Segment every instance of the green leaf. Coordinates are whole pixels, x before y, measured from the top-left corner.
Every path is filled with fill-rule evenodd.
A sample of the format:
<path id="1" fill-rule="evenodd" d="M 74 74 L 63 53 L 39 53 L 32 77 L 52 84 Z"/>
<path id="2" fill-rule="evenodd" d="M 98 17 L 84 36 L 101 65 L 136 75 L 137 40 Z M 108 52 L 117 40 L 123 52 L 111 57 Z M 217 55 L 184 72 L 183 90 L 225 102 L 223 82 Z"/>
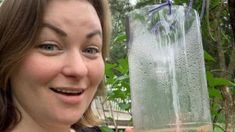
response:
<path id="1" fill-rule="evenodd" d="M 127 38 L 126 34 L 122 33 L 120 34 L 118 34 L 117 37 L 114 38 L 114 43 L 119 43 L 117 44 L 125 42 Z"/>
<path id="2" fill-rule="evenodd" d="M 235 86 L 235 84 L 232 82 L 223 78 L 218 78 L 214 77 L 212 73 L 208 71 L 207 70 L 206 75 L 209 87 L 222 86 Z"/>
<path id="3" fill-rule="evenodd" d="M 101 131 L 104 132 L 113 132 L 113 130 L 112 129 L 107 127 L 108 126 L 101 126 Z"/>
<path id="4" fill-rule="evenodd" d="M 126 58 L 121 58 L 123 59 L 119 59 L 118 62 L 120 65 L 126 68 L 128 68 L 128 59 Z"/>
<path id="5" fill-rule="evenodd" d="M 123 73 L 123 74 L 128 72 L 128 59 L 127 58 L 123 58 L 123 59 L 118 60 L 118 67 L 116 68 L 119 72 Z"/>
<path id="6" fill-rule="evenodd" d="M 213 80 L 214 86 L 235 86 L 235 84 L 232 82 L 223 78 L 214 78 L 214 82 Z"/>
<path id="7" fill-rule="evenodd" d="M 209 93 L 209 96 L 212 97 L 216 97 L 220 99 L 222 98 L 221 94 L 219 90 L 214 88 L 210 88 L 208 89 Z"/>
<path id="8" fill-rule="evenodd" d="M 106 63 L 105 68 L 105 72 L 106 76 L 109 76 L 107 77 L 113 78 L 114 77 L 113 70 L 112 72 L 113 68 L 117 65 L 115 64 Z"/>
<path id="9" fill-rule="evenodd" d="M 224 130 L 217 126 L 216 125 L 213 131 L 214 132 L 224 132 Z M 222 124 L 221 127 L 223 127 Z"/>
<path id="10" fill-rule="evenodd" d="M 212 73 L 208 71 L 206 72 L 206 76 L 209 87 L 214 87 L 214 77 Z"/>
<path id="11" fill-rule="evenodd" d="M 122 81 L 130 78 L 129 77 L 129 76 L 125 74 L 126 75 L 123 75 L 117 78 L 118 81 Z"/>
<path id="12" fill-rule="evenodd" d="M 204 57 L 206 61 L 211 61 L 216 62 L 214 58 L 206 51 L 204 51 Z"/>

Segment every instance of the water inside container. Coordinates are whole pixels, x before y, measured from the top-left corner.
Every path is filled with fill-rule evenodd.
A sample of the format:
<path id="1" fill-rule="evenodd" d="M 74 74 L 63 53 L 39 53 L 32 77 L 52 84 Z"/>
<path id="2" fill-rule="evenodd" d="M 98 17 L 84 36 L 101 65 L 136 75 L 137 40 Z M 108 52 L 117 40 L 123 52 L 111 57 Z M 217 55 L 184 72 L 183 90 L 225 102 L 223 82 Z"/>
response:
<path id="1" fill-rule="evenodd" d="M 168 14 L 168 7 L 152 14 L 148 12 L 153 6 L 149 6 L 144 8 L 132 11 L 128 16 L 129 28 L 128 58 L 129 62 L 130 80 L 131 87 L 132 109 L 133 121 L 135 129 L 146 132 L 169 130 L 180 132 L 182 131 L 193 132 L 202 128 L 207 128 L 207 132 L 212 131 L 211 126 L 211 120 L 209 108 L 208 94 L 205 73 L 205 69 L 203 55 L 203 50 L 201 38 L 199 18 L 195 10 L 189 11 L 184 6 L 173 6 L 171 15 Z"/>

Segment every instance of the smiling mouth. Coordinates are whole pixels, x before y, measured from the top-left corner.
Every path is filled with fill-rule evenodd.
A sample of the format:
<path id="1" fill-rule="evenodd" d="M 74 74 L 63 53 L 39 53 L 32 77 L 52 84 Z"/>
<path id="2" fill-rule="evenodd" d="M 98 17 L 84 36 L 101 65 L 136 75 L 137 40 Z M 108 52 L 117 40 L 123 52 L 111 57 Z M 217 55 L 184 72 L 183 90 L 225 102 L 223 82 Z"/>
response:
<path id="1" fill-rule="evenodd" d="M 85 91 L 83 89 L 75 90 L 60 88 L 50 88 L 52 91 L 58 94 L 60 94 L 68 96 L 76 96 L 80 95 Z"/>

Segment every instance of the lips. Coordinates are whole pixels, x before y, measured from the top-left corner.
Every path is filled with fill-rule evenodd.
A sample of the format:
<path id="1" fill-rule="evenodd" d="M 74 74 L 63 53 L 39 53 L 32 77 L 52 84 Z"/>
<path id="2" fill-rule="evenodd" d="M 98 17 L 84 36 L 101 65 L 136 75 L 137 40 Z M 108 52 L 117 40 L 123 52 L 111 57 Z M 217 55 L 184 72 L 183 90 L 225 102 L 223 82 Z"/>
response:
<path id="1" fill-rule="evenodd" d="M 85 91 L 82 89 L 76 89 L 62 88 L 50 88 L 52 91 L 58 94 L 60 94 L 70 96 L 76 96 L 80 95 Z"/>

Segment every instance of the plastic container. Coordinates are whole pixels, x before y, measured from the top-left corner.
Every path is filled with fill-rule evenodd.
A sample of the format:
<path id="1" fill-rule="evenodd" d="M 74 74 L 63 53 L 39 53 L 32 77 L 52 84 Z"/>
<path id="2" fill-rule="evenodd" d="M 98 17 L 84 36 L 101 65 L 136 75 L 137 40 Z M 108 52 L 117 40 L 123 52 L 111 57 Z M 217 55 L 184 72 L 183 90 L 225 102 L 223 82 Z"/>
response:
<path id="1" fill-rule="evenodd" d="M 197 12 L 194 10 L 189 11 L 188 9 L 182 6 L 172 6 L 172 12 L 170 16 L 168 7 L 162 9 L 154 13 L 149 13 L 149 10 L 159 5 L 154 5 L 132 11 L 128 15 L 127 27 L 128 31 L 128 54 L 130 78 L 132 105 L 132 113 L 135 132 L 212 132 L 211 119 L 209 107 L 208 95 L 203 52 L 199 18 Z"/>

